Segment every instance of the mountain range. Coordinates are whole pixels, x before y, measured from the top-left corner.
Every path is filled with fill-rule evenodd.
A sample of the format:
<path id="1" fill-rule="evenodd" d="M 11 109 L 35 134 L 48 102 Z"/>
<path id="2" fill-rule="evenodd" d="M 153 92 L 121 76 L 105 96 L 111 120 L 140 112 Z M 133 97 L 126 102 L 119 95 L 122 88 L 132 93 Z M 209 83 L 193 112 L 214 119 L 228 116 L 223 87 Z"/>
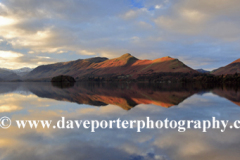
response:
<path id="1" fill-rule="evenodd" d="M 24 76 L 31 72 L 33 69 L 31 68 L 26 67 L 22 68 L 13 70 L 11 70 L 19 76 Z"/>
<path id="2" fill-rule="evenodd" d="M 50 79 L 55 76 L 62 75 L 68 75 L 74 77 L 77 81 L 82 80 L 88 80 L 92 78 L 107 79 L 127 79 L 125 78 L 136 79 L 141 75 L 166 72 L 177 73 L 181 72 L 182 73 L 197 73 L 197 72 L 180 61 L 176 59 L 169 57 L 165 57 L 153 60 L 140 60 L 130 54 L 127 53 L 118 58 L 110 59 L 105 58 L 101 57 L 97 57 L 88 59 L 80 59 L 75 61 L 65 62 L 47 65 L 43 65 L 36 68 L 24 77 L 26 80 L 33 79 Z"/>
<path id="3" fill-rule="evenodd" d="M 184 74 L 203 74 L 222 75 L 240 73 L 240 59 L 237 60 L 224 67 L 222 67 L 211 72 L 201 69 L 195 70 L 186 65 L 179 60 L 168 56 L 160 58 L 153 60 L 141 60 L 135 57 L 128 53 L 127 53 L 117 58 L 110 59 L 103 57 L 97 57 L 86 59 L 80 59 L 73 61 L 65 62 L 61 62 L 53 64 L 43 65 L 39 66 L 34 69 L 28 68 L 23 68 L 15 70 L 0 68 L 0 81 L 11 81 L 15 80 L 32 81 L 50 81 L 52 77 L 63 75 L 68 75 L 74 77 L 77 81 L 88 80 L 118 80 L 133 79 L 137 79 L 142 76 L 157 75 L 161 73 Z"/>
<path id="4" fill-rule="evenodd" d="M 18 69 L 12 69 L 14 70 L 4 68 L 0 68 L 0 80 L 5 81 L 19 80 L 23 78 L 22 77 L 26 75 L 32 71 L 33 69 L 26 67 Z"/>

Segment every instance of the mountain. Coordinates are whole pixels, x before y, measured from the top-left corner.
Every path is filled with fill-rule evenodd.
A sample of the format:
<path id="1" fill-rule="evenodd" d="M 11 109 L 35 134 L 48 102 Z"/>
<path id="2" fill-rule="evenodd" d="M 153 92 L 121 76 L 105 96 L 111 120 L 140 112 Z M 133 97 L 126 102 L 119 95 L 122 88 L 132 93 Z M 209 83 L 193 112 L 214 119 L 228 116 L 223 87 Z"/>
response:
<path id="1" fill-rule="evenodd" d="M 237 60 L 231 63 L 226 66 L 220 68 L 213 71 L 212 70 L 212 74 L 217 75 L 222 75 L 231 74 L 240 73 L 240 59 L 237 59 Z"/>
<path id="2" fill-rule="evenodd" d="M 29 73 L 34 69 L 31 68 L 25 67 L 23 68 L 12 70 L 13 72 L 22 77 L 23 76 L 27 75 Z"/>
<path id="3" fill-rule="evenodd" d="M 20 78 L 26 75 L 31 71 L 33 70 L 33 69 L 26 67 L 18 69 L 12 69 L 14 70 L 5 68 L 0 68 L 0 81 L 7 81 L 20 80 L 23 78 Z"/>
<path id="4" fill-rule="evenodd" d="M 17 75 L 17 74 L 10 70 L 6 69 L 0 69 L 0 81 L 7 81 L 20 80 L 21 78 L 21 77 Z"/>
<path id="5" fill-rule="evenodd" d="M 201 73 L 209 73 L 211 72 L 203 69 L 197 69 L 195 70 Z"/>
<path id="6" fill-rule="evenodd" d="M 42 79 L 46 78 L 50 79 L 53 77 L 60 75 L 71 75 L 71 76 L 78 73 L 80 69 L 83 73 L 84 71 L 84 70 L 92 64 L 96 64 L 104 61 L 108 59 L 107 58 L 97 57 L 93 58 L 85 59 L 81 59 L 74 61 L 64 62 L 54 63 L 56 64 L 43 65 L 39 66 L 33 70 L 28 74 L 25 77 L 24 75 L 24 79 L 34 79 L 32 80 L 38 79 Z"/>
<path id="7" fill-rule="evenodd" d="M 141 75 L 148 75 L 156 73 L 168 72 L 173 73 L 196 73 L 196 71 L 187 66 L 183 63 L 177 59 L 169 57 L 165 57 L 153 60 L 140 60 L 128 53 L 117 58 L 111 59 L 102 57 L 98 57 L 87 59 L 80 59 L 75 61 L 56 63 L 55 64 L 43 65 L 36 68 L 24 77 L 24 79 L 29 80 L 36 80 L 38 79 L 43 80 L 47 80 L 49 81 L 52 77 L 60 75 L 68 75 L 73 77 L 77 80 L 88 80 L 92 78 L 96 78 L 103 79 L 103 78 L 110 79 L 116 78 L 117 79 L 122 79 L 126 78 L 135 79 Z"/>

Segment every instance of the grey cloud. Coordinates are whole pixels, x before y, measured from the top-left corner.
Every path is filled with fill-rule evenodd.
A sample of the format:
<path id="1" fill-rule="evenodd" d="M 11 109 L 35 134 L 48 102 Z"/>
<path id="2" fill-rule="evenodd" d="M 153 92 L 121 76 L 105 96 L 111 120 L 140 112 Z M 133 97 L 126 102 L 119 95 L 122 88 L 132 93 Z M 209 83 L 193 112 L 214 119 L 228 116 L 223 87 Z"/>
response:
<path id="1" fill-rule="evenodd" d="M 240 20 L 238 16 L 240 12 L 239 1 L 235 0 L 226 1 L 226 0 L 221 1 L 213 0 L 205 0 L 201 1 L 193 0 L 183 0 L 181 1 L 176 1 L 170 9 L 164 14 L 155 19 L 155 22 L 161 27 L 167 30 L 174 32 L 185 34 L 212 36 L 218 38 L 225 39 L 223 40 L 232 38 L 233 39 L 240 38 L 239 35 L 240 34 L 238 29 L 240 25 Z"/>
<path id="2" fill-rule="evenodd" d="M 68 20 L 88 20 L 93 18 L 97 18 L 101 16 L 108 16 L 112 14 L 117 14 L 124 11 L 124 8 L 126 11 L 127 7 L 126 5 L 129 2 L 125 0 L 121 1 L 115 1 L 107 0 L 101 1 L 87 0 L 89 1 L 81 0 L 67 0 L 69 1 L 61 0 L 50 0 L 52 1 L 44 0 L 40 1 L 34 0 L 35 1 L 29 0 L 12 0 L 8 1 L 4 0 L 3 3 L 10 8 L 11 8 L 11 13 L 12 13 L 18 16 L 22 16 L 37 17 L 42 18 L 40 17 L 51 18 L 65 18 Z"/>
<path id="3" fill-rule="evenodd" d="M 95 55 L 100 56 L 116 57 L 127 52 L 131 53 L 137 57 L 142 58 L 154 59 L 164 56 L 172 56 L 184 61 L 191 67 L 197 68 L 198 67 L 217 68 L 224 64 L 224 60 L 234 60 L 238 58 L 240 35 L 238 28 L 240 27 L 239 12 L 239 2 L 236 0 L 216 2 L 216 0 L 205 0 L 201 1 L 193 0 L 180 0 L 182 1 L 170 0 L 159 1 L 155 0 L 142 1 L 143 8 L 134 7 L 128 0 L 120 1 L 105 0 L 101 1 L 69 0 L 71 1 L 57 0 L 49 1 L 45 0 L 41 1 L 34 0 L 3 0 L 2 3 L 6 6 L 7 10 L 2 9 L 0 15 L 15 19 L 18 21 L 10 26 L 0 28 L 0 35 L 11 45 L 12 49 L 22 53 L 28 55 L 27 51 L 35 51 L 30 57 L 35 56 L 48 56 L 55 60 L 65 61 L 90 57 Z M 192 63 L 201 60 L 205 60 L 200 64 Z M 13 32 L 11 36 L 5 36 L 9 32 Z M 215 61 L 210 61 L 206 59 L 215 59 Z M 227 54 L 231 52 L 231 57 Z M 159 8 L 155 8 L 158 4 Z"/>

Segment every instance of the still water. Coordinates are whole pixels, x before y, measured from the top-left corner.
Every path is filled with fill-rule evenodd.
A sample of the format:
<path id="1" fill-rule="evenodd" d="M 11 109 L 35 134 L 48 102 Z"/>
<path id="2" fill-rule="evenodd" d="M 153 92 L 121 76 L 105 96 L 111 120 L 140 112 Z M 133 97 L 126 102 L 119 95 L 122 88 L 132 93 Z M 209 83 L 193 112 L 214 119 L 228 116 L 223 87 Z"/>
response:
<path id="1" fill-rule="evenodd" d="M 240 119 L 240 92 L 234 87 L 230 88 L 224 87 L 210 87 L 167 85 L 152 86 L 139 84 L 85 84 L 77 83 L 72 86 L 68 86 L 54 85 L 50 83 L 0 83 L 0 117 L 7 116 L 13 120 L 58 120 L 62 117 L 73 120 L 111 120 L 119 118 L 127 120 L 140 120 L 149 117 L 153 120 L 163 120 L 167 118 L 171 120 L 210 120 L 213 116 L 220 120 L 230 120 L 230 122 Z M 240 155 L 240 130 L 234 129 L 228 129 L 223 133 L 218 130 L 208 130 L 206 134 L 200 130 L 190 129 L 183 133 L 179 133 L 177 130 L 169 129 L 144 129 L 141 133 L 137 133 L 135 129 L 98 129 L 93 133 L 86 129 L 44 129 L 39 127 L 38 129 L 19 129 L 13 124 L 8 130 L 0 129 L 0 159 L 3 160 L 67 160 L 156 160 L 204 160 L 208 159 L 214 160 L 239 159 Z"/>

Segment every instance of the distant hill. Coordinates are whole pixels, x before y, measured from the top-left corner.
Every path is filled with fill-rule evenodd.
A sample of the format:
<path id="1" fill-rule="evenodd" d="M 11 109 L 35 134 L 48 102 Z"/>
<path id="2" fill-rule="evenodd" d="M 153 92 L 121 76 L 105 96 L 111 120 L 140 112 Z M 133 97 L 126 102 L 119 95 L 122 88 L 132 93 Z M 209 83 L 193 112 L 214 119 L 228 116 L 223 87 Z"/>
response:
<path id="1" fill-rule="evenodd" d="M 33 69 L 26 67 L 18 69 L 12 69 L 0 68 L 0 81 L 10 81 L 21 80 L 23 76 L 24 76 L 30 73 L 30 71 L 34 70 Z"/>
<path id="2" fill-rule="evenodd" d="M 196 69 L 196 71 L 198 71 L 200 73 L 209 73 L 211 72 L 203 69 Z"/>
<path id="3" fill-rule="evenodd" d="M 217 69 L 211 72 L 212 74 L 217 75 L 222 75 L 231 74 L 240 73 L 240 59 L 237 59 L 237 60 L 223 67 Z"/>
<path id="4" fill-rule="evenodd" d="M 13 72 L 22 77 L 23 76 L 27 75 L 29 73 L 34 69 L 31 68 L 25 67 L 23 68 L 12 70 Z"/>
<path id="5" fill-rule="evenodd" d="M 17 75 L 17 74 L 10 70 L 4 69 L 0 69 L 0 81 L 5 81 L 20 80 L 21 78 L 21 77 Z"/>
<path id="6" fill-rule="evenodd" d="M 165 57 L 153 60 L 140 60 L 130 54 L 127 53 L 118 58 L 110 59 L 102 57 L 98 57 L 87 59 L 81 59 L 74 61 L 57 63 L 48 65 L 43 65 L 36 68 L 23 78 L 27 80 L 46 79 L 50 80 L 52 77 L 60 75 L 68 75 L 73 77 L 77 80 L 88 80 L 89 78 L 93 78 L 97 77 L 106 78 L 116 77 L 121 78 L 129 78 L 136 79 L 139 75 L 146 74 L 146 75 L 155 73 L 166 72 L 179 73 L 177 72 L 186 73 L 197 73 L 196 71 L 187 66 L 183 63 L 177 59 L 169 57 Z"/>

